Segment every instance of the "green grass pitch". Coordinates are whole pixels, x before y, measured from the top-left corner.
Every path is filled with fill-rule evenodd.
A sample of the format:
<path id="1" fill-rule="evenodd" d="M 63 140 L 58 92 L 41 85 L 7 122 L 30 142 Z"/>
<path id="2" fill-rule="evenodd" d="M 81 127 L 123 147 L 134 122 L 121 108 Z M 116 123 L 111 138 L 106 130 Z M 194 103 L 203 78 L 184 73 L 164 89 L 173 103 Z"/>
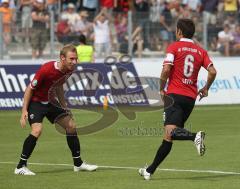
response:
<path id="1" fill-rule="evenodd" d="M 162 140 L 161 132 L 162 118 L 162 111 L 146 112 L 138 113 L 136 120 L 130 121 L 122 115 L 114 125 L 99 132 L 86 136 L 80 136 L 81 150 L 82 157 L 86 162 L 93 163 L 102 166 L 117 166 L 115 167 L 101 167 L 95 172 L 73 172 L 72 161 L 69 150 L 66 143 L 65 136 L 61 135 L 56 131 L 54 126 L 49 124 L 45 119 L 43 132 L 31 157 L 28 163 L 41 163 L 39 164 L 29 164 L 28 167 L 38 175 L 34 176 L 24 176 L 14 175 L 13 172 L 20 155 L 23 141 L 30 131 L 28 125 L 25 129 L 21 129 L 19 125 L 20 111 L 1 112 L 0 117 L 1 124 L 0 129 L 0 189 L 73 189 L 77 188 L 118 189 L 166 188 L 183 189 L 239 189 L 240 185 L 240 118 L 240 106 L 225 106 L 206 106 L 196 107 L 193 112 L 186 125 L 189 128 L 193 131 L 204 130 L 206 133 L 206 142 L 207 150 L 204 157 L 199 157 L 195 148 L 192 142 L 174 142 L 173 148 L 170 154 L 167 158 L 161 165 L 150 181 L 145 181 L 138 175 L 137 168 L 151 162 Z M 75 117 L 77 122 L 86 123 L 98 119 L 99 115 L 95 113 L 75 111 Z M 151 132 L 150 128 L 154 128 L 156 133 Z M 219 171 L 223 171 L 214 173 L 206 170 Z M 193 169 L 193 173 L 188 171 Z"/>

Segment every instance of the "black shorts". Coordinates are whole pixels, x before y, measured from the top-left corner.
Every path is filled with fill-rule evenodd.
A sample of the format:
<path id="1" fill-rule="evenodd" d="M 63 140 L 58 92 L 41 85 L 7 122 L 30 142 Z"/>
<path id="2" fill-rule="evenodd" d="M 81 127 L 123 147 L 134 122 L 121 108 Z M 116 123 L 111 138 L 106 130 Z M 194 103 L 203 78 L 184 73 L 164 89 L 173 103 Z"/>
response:
<path id="1" fill-rule="evenodd" d="M 28 108 L 28 120 L 30 125 L 32 125 L 34 123 L 41 123 L 43 122 L 43 118 L 46 116 L 48 120 L 52 123 L 55 123 L 56 119 L 66 115 L 69 113 L 67 111 L 59 107 L 55 106 L 50 103 L 46 104 L 44 104 L 40 102 L 35 102 L 31 101 Z"/>
<path id="2" fill-rule="evenodd" d="M 194 107 L 195 103 L 195 99 L 186 96 L 175 94 L 169 94 L 167 95 L 174 99 L 173 100 L 174 102 L 172 106 L 165 108 L 164 109 L 164 116 L 163 114 L 164 120 L 164 126 L 169 125 L 175 125 L 182 128 L 184 127 L 184 124 L 190 115 Z"/>

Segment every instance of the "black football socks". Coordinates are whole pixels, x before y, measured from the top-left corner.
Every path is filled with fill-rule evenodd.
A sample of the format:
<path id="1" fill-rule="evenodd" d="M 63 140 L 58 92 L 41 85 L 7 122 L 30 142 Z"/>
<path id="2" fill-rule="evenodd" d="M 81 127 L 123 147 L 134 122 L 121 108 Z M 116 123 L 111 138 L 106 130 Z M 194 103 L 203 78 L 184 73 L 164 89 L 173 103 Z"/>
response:
<path id="1" fill-rule="evenodd" d="M 169 142 L 165 140 L 163 140 L 161 145 L 158 150 L 155 156 L 154 160 L 150 166 L 146 169 L 148 173 L 153 174 L 159 165 L 167 156 L 171 150 L 172 146 L 172 142 Z"/>
<path id="2" fill-rule="evenodd" d="M 161 145 L 158 150 L 155 156 L 153 163 L 147 168 L 147 172 L 151 174 L 153 174 L 162 161 L 165 159 L 171 150 L 172 146 L 172 142 L 169 142 L 165 140 L 163 140 Z M 189 140 L 194 141 L 196 136 L 196 133 L 192 133 L 189 131 L 183 128 L 177 128 L 172 131 L 171 136 L 172 140 Z"/>
<path id="3" fill-rule="evenodd" d="M 84 162 L 81 160 L 80 153 L 80 145 L 79 140 L 77 134 L 67 134 L 67 137 L 66 135 L 68 145 L 72 153 L 73 161 L 75 166 L 79 167 Z"/>
<path id="4" fill-rule="evenodd" d="M 17 167 L 18 169 L 24 167 L 22 166 L 27 166 L 27 161 L 28 159 L 31 155 L 35 147 L 37 139 L 38 138 L 30 134 L 25 140 L 23 146 L 22 152 L 19 163 L 18 163 Z"/>

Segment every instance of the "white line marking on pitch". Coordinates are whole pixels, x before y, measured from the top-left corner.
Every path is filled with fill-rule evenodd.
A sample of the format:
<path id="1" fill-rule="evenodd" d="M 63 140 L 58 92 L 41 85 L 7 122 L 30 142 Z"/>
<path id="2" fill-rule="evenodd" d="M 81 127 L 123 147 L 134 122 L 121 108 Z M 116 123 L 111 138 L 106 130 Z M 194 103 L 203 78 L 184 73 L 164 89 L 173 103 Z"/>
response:
<path id="1" fill-rule="evenodd" d="M 207 173 L 218 174 L 235 175 L 240 175 L 240 173 L 238 172 L 221 171 L 211 170 L 196 170 L 178 169 L 162 169 L 158 168 L 159 171 L 177 172 L 184 172 L 201 173 Z M 119 169 L 123 169 L 136 170 L 140 169 L 137 167 L 133 167 L 115 166 L 111 166 L 101 165 L 103 166 L 99 166 L 99 168 L 104 168 Z M 71 167 L 74 165 L 70 164 L 63 164 L 45 163 L 29 163 L 27 164 L 34 165 L 51 166 L 64 166 Z M 15 162 L 0 162 L 0 164 L 18 164 Z"/>

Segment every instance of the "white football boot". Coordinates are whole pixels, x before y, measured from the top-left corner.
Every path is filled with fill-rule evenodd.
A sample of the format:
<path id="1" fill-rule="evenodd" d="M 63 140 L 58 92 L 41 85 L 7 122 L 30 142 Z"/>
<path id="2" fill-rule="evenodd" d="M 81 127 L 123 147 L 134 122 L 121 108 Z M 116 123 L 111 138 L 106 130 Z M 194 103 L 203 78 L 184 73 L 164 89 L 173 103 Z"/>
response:
<path id="1" fill-rule="evenodd" d="M 140 176 L 144 176 L 142 177 L 146 180 L 150 180 L 151 178 L 151 174 L 147 172 L 146 167 L 144 168 L 140 168 L 138 172 L 139 172 Z"/>
<path id="2" fill-rule="evenodd" d="M 15 168 L 14 174 L 19 175 L 32 175 L 30 176 L 35 175 L 37 175 L 35 173 L 31 171 L 26 167 L 24 165 L 24 167 L 17 169 L 19 168 Z"/>
<path id="3" fill-rule="evenodd" d="M 99 167 L 96 165 L 94 165 L 88 164 L 84 162 L 80 165 L 82 166 L 76 167 L 78 166 L 74 166 L 74 172 L 83 171 L 97 171 L 95 170 Z"/>
<path id="4" fill-rule="evenodd" d="M 202 156 L 205 154 L 205 150 L 206 150 L 204 143 L 205 133 L 202 131 L 198 131 L 200 132 L 197 132 L 194 142 L 197 149 L 199 155 Z"/>

